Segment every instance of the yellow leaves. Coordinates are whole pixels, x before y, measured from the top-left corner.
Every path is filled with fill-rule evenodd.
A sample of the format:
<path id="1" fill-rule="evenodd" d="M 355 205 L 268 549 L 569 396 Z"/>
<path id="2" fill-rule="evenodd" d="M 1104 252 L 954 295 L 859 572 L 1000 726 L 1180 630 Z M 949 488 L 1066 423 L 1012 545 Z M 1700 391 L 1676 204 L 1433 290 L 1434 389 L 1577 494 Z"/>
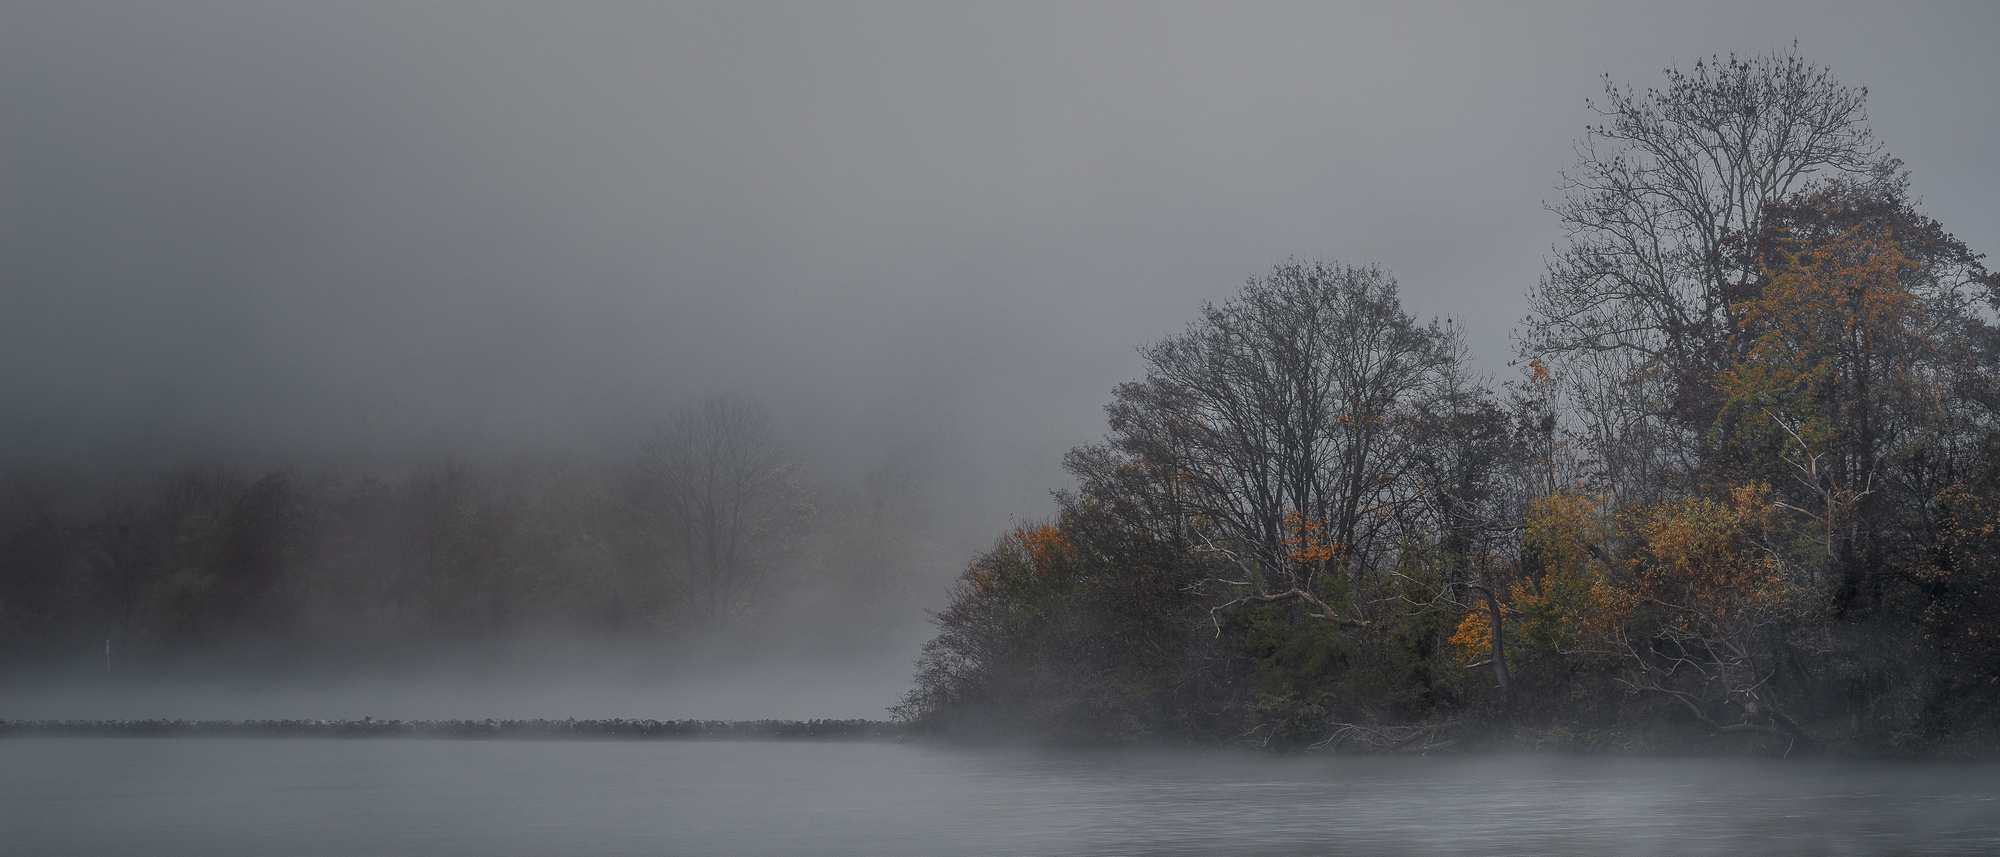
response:
<path id="1" fill-rule="evenodd" d="M 1521 634 L 1532 647 L 1548 651 L 1570 650 L 1613 637 L 1632 614 L 1640 595 L 1626 584 L 1633 571 L 1631 562 L 1615 557 L 1603 547 L 1627 535 L 1618 516 L 1607 513 L 1608 498 L 1582 493 L 1559 493 L 1533 502 L 1525 523 L 1523 551 L 1527 565 L 1538 572 L 1528 585 L 1513 585 L 1510 604 L 1521 614 Z"/>
<path id="2" fill-rule="evenodd" d="M 1609 574 L 1604 574 L 1593 580 L 1584 599 L 1584 606 L 1575 622 L 1575 628 L 1586 638 L 1602 640 L 1613 637 L 1630 619 L 1637 601 L 1627 592 L 1620 589 Z"/>
<path id="3" fill-rule="evenodd" d="M 1532 587 L 1514 586 L 1513 602 L 1522 614 L 1521 633 L 1534 648 L 1551 651 L 1573 648 L 1579 636 L 1596 636 L 1608 630 L 1607 618 L 1622 614 L 1617 599 L 1604 597 L 1612 585 L 1609 556 L 1600 546 L 1616 536 L 1615 521 L 1605 514 L 1606 499 L 1584 493 L 1558 493 L 1533 502 L 1527 517 L 1523 548 L 1526 560 L 1539 571 Z"/>
<path id="4" fill-rule="evenodd" d="M 1294 509 L 1287 513 L 1284 520 L 1284 533 L 1280 547 L 1284 558 L 1288 563 L 1301 566 L 1323 564 L 1334 560 L 1345 553 L 1346 545 L 1327 541 L 1324 522 L 1313 519 Z"/>
<path id="5" fill-rule="evenodd" d="M 1834 240 L 1800 252 L 1781 245 L 1775 260 L 1764 268 L 1771 282 L 1757 298 L 1741 306 L 1746 323 L 1767 331 L 1767 337 L 1797 345 L 1836 334 L 1852 335 L 1868 329 L 1883 330 L 1895 325 L 1914 308 L 1915 296 L 1900 282 L 1903 272 L 1920 266 L 1903 254 L 1890 233 L 1864 234 L 1865 226 L 1857 226 Z"/>
<path id="6" fill-rule="evenodd" d="M 1549 573 L 1573 576 L 1584 573 L 1591 562 L 1590 547 L 1603 542 L 1614 534 L 1613 524 L 1604 514 L 1605 499 L 1587 494 L 1564 492 L 1533 501 L 1526 522 L 1525 551 L 1534 562 Z"/>
<path id="7" fill-rule="evenodd" d="M 1799 605 L 1796 588 L 1768 546 L 1777 515 L 1767 485 L 1739 486 L 1722 499 L 1690 498 L 1608 514 L 1605 498 L 1575 493 L 1556 494 L 1534 502 L 1525 520 L 1518 577 L 1501 589 L 1503 610 L 1518 624 L 1511 631 L 1530 652 L 1619 651 L 1633 639 L 1646 639 L 1662 632 L 1717 640 L 1730 637 Z M 1492 629 L 1486 609 L 1474 609 L 1459 624 L 1449 643 L 1454 656 L 1468 660 L 1489 652 Z M 1620 557 L 1607 548 L 1624 544 Z"/>
<path id="8" fill-rule="evenodd" d="M 1539 358 L 1531 360 L 1529 365 L 1531 370 L 1529 381 L 1531 387 L 1544 387 L 1555 383 L 1556 377 Z"/>
<path id="9" fill-rule="evenodd" d="M 1634 592 L 1670 610 L 1672 626 L 1684 631 L 1714 635 L 1793 603 L 1794 595 L 1777 558 L 1763 546 L 1775 514 L 1767 486 L 1757 485 L 1735 488 L 1724 503 L 1700 497 L 1665 503 L 1643 510 L 1634 529 L 1645 543 L 1648 559 L 1633 582 Z"/>
<path id="10" fill-rule="evenodd" d="M 1768 489 L 1761 486 L 1748 486 L 1734 489 L 1727 505 L 1704 498 L 1691 498 L 1651 507 L 1638 524 L 1637 531 L 1645 539 L 1657 573 L 1721 587 L 1752 579 L 1761 580 L 1768 564 L 1752 539 L 1771 523 L 1771 505 L 1762 498 Z"/>
<path id="11" fill-rule="evenodd" d="M 1491 650 L 1492 633 L 1488 610 L 1475 609 L 1468 612 L 1459 624 L 1448 642 L 1452 656 L 1463 663 L 1488 656 Z"/>
<path id="12" fill-rule="evenodd" d="M 1860 398 L 1882 394 L 1889 375 L 1908 373 L 1903 356 L 1921 314 L 1920 297 L 1906 284 L 1906 274 L 1922 267 L 1903 253 L 1894 234 L 1862 224 L 1833 239 L 1803 247 L 1786 232 L 1763 260 L 1764 285 L 1755 296 L 1731 306 L 1739 318 L 1739 336 L 1749 338 L 1743 359 L 1718 375 L 1717 387 L 1731 407 L 1749 417 L 1763 411 L 1778 411 L 1790 417 L 1800 441 L 1813 449 L 1831 440 L 1846 422 L 1839 410 L 1866 405 Z"/>
<path id="13" fill-rule="evenodd" d="M 1532 505 L 1524 535 L 1523 560 L 1538 573 L 1511 588 L 1508 609 L 1520 616 L 1519 633 L 1528 646 L 1545 650 L 1618 649 L 1622 641 L 1666 632 L 1715 640 L 1728 638 L 1800 606 L 1799 590 L 1769 547 L 1777 513 L 1767 485 L 1738 486 L 1721 499 L 1689 498 L 1629 509 L 1615 517 L 1605 515 L 1600 498 L 1570 494 L 1554 495 Z M 1475 648 L 1472 637 L 1488 620 L 1467 618 L 1453 644 Z M 1603 545 L 1626 544 L 1625 556 L 1615 558 Z"/>
<path id="14" fill-rule="evenodd" d="M 1605 515 L 1603 498 L 1585 494 L 1561 493 L 1532 502 L 1525 522 L 1521 552 L 1506 583 L 1493 573 L 1508 560 L 1488 553 L 1476 560 L 1484 584 L 1470 587 L 1481 596 L 1459 623 L 1447 644 L 1453 657 L 1464 662 L 1489 655 L 1492 647 L 1494 607 L 1515 619 L 1518 636 L 1532 651 L 1559 652 L 1573 649 L 1579 636 L 1606 632 L 1606 621 L 1620 621 L 1625 613 L 1608 565 L 1597 545 L 1616 536 L 1614 522 Z M 1489 597 L 1498 601 L 1497 605 L 1482 603 Z"/>

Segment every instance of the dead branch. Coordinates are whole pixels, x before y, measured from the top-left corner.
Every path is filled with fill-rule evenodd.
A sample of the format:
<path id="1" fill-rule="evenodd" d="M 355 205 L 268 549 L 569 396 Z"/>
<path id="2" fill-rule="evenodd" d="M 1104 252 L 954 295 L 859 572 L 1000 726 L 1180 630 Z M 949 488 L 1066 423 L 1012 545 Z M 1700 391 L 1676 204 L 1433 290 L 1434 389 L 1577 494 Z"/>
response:
<path id="1" fill-rule="evenodd" d="M 1302 601 L 1321 612 L 1307 614 L 1315 618 L 1326 619 L 1350 628 L 1367 628 L 1372 624 L 1367 621 L 1338 616 L 1333 609 L 1315 596 L 1299 588 L 1295 587 L 1281 593 L 1245 595 L 1211 608 L 1211 617 L 1219 637 L 1221 632 L 1219 613 L 1230 608 L 1250 604 L 1273 604 L 1294 601 Z"/>
<path id="2" fill-rule="evenodd" d="M 1369 626 L 1370 622 L 1334 615 L 1333 609 L 1315 596 L 1299 588 L 1295 587 L 1282 593 L 1244 596 L 1224 606 L 1248 603 L 1280 603 L 1296 600 L 1302 600 L 1321 612 L 1308 614 L 1316 618 L 1328 619 L 1347 627 L 1364 628 Z"/>
<path id="3" fill-rule="evenodd" d="M 1457 726 L 1456 721 L 1422 726 L 1391 726 L 1372 728 L 1356 724 L 1332 724 L 1337 728 L 1326 738 L 1307 747 L 1309 752 L 1344 749 L 1369 753 L 1385 754 L 1400 751 L 1415 743 L 1435 737 L 1440 731 Z"/>

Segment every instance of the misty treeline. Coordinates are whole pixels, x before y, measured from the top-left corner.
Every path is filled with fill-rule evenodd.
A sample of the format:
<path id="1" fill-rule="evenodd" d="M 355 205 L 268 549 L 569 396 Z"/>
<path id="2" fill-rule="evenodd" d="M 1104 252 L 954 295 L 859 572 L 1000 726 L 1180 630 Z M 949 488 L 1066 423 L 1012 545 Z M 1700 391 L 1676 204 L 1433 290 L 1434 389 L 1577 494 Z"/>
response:
<path id="1" fill-rule="evenodd" d="M 762 407 L 747 399 L 719 397 L 688 405 L 660 423 L 629 463 L 600 472 L 549 465 L 480 473 L 444 465 L 395 479 L 308 477 L 282 470 L 251 477 L 204 469 L 163 478 L 154 488 L 76 511 L 43 492 L 15 499 L 0 532 L 0 643 L 12 662 L 93 654 L 109 639 L 120 654 L 164 654 L 252 642 L 394 656 L 426 643 L 546 635 L 627 638 L 766 636 L 806 626 L 822 645 L 873 646 L 919 608 L 911 575 L 922 575 L 940 553 L 923 526 L 922 494 L 909 475 L 882 468 L 859 490 L 814 489 Z"/>
<path id="2" fill-rule="evenodd" d="M 1066 457 L 1077 483 L 1048 523 L 1021 527 L 974 560 L 957 583 L 898 714 L 923 727 L 964 736 L 1012 731 L 1080 741 L 1165 737 L 1296 747 L 1381 750 L 1480 739 L 1535 746 L 1929 751 L 1995 746 L 2000 706 L 2000 278 L 1912 202 L 1905 170 L 1868 130 L 1864 95 L 1790 53 L 1703 61 L 1642 92 L 1608 81 L 1552 209 L 1563 231 L 1517 333 L 1520 377 L 1496 386 L 1467 367 L 1456 322 L 1422 324 L 1403 309 L 1388 271 L 1326 262 L 1286 262 L 1143 353 L 1146 375 L 1113 391 L 1107 437 Z"/>

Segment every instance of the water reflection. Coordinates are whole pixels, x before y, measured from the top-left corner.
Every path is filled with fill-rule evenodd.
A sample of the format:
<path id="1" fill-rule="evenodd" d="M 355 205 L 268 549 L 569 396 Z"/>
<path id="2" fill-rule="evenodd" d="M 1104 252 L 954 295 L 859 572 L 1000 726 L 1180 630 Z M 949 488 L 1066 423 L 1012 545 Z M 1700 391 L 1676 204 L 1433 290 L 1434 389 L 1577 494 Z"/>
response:
<path id="1" fill-rule="evenodd" d="M 1180 854 L 1420 855 L 1443 854 L 1820 854 L 2000 853 L 2000 764 L 1523 757 L 1423 758 L 1276 758 L 1229 752 L 968 750 L 880 743 L 170 739 L 12 739 L 0 742 L 0 852 L 28 854 L 685 854 L 689 855 Z"/>

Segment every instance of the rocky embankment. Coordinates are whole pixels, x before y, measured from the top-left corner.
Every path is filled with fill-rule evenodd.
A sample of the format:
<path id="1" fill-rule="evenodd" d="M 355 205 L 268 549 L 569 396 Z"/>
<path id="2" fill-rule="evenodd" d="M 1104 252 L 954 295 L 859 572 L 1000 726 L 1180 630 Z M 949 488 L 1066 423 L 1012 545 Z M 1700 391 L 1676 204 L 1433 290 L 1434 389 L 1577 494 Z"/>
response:
<path id="1" fill-rule="evenodd" d="M 515 720 L 380 720 L 365 718 L 358 720 L 0 720 L 0 737 L 51 736 L 78 737 L 399 737 L 456 738 L 583 739 L 603 738 L 663 739 L 901 740 L 908 732 L 902 724 L 868 720 L 765 720 L 743 721 L 705 720 Z"/>

